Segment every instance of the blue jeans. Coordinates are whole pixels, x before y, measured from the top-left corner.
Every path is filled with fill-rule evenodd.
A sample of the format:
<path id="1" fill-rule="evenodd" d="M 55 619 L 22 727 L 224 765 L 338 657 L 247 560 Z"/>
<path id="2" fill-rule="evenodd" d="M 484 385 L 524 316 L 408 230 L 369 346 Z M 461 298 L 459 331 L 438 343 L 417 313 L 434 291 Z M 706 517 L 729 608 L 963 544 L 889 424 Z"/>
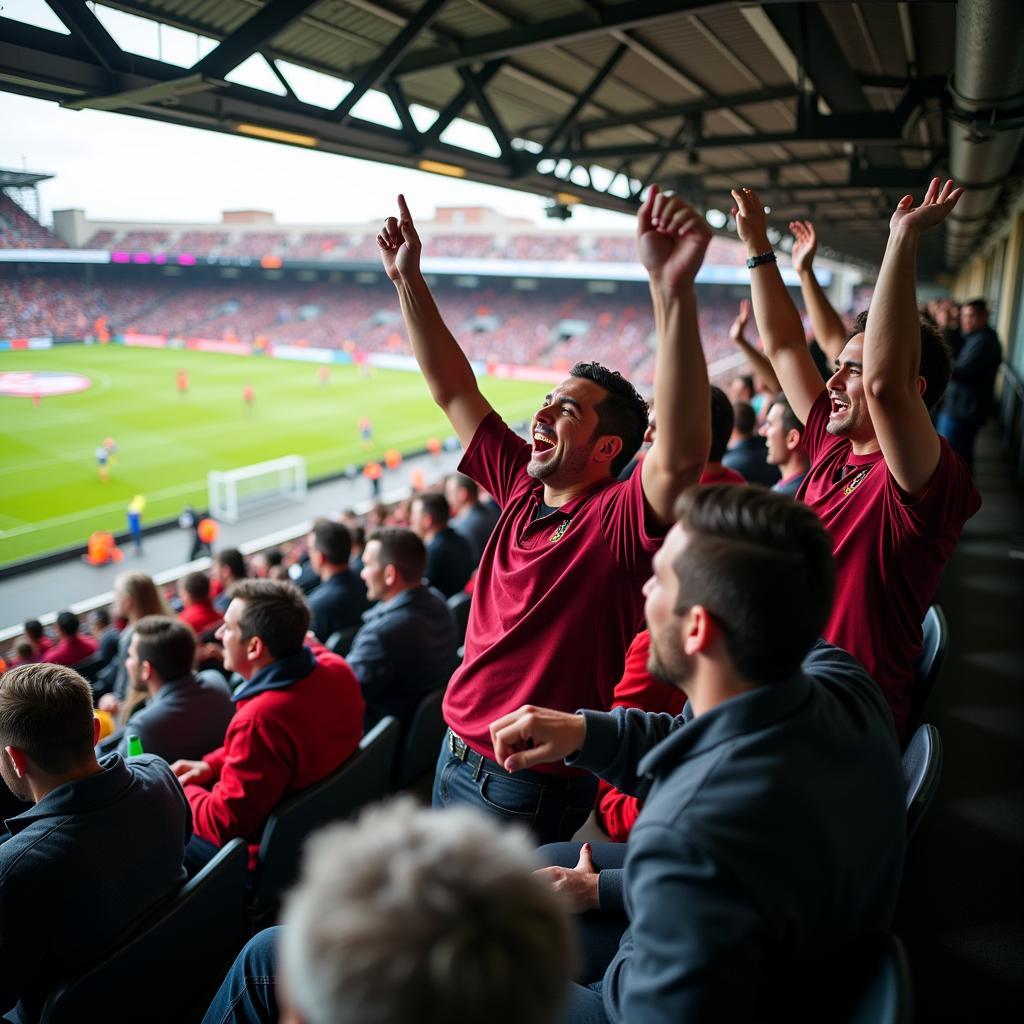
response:
<path id="1" fill-rule="evenodd" d="M 275 988 L 276 960 L 276 945 L 280 927 L 271 927 L 258 932 L 241 951 L 229 971 L 203 1019 L 203 1024 L 277 1024 L 279 1017 Z"/>
<path id="2" fill-rule="evenodd" d="M 472 760 L 461 760 L 450 750 L 447 734 L 442 743 L 436 769 L 432 803 L 436 808 L 460 804 L 472 805 L 505 822 L 518 823 L 531 831 L 538 845 L 570 839 L 584 823 L 593 808 L 597 789 L 597 779 L 590 775 L 569 778 L 524 770 L 511 775 L 489 760 L 480 761 L 472 754 Z"/>
<path id="3" fill-rule="evenodd" d="M 602 997 L 602 982 L 597 982 L 588 986 L 583 986 L 576 984 L 571 985 L 562 1018 L 563 1024 L 609 1024 L 609 1020 L 605 1012 Z"/>
<path id="4" fill-rule="evenodd" d="M 974 420 L 967 420 L 944 413 L 939 413 L 937 419 L 936 426 L 938 433 L 947 439 L 954 451 L 963 458 L 973 476 L 974 472 L 973 457 L 975 440 L 980 424 Z"/>

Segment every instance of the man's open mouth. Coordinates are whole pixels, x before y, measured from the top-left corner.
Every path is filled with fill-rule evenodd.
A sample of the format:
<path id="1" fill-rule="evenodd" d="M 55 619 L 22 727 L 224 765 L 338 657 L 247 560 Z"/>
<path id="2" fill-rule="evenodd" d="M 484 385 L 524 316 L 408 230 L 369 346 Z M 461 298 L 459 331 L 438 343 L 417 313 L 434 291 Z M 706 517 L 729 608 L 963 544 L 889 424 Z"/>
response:
<path id="1" fill-rule="evenodd" d="M 533 445 L 535 453 L 541 454 L 551 450 L 555 447 L 555 443 L 553 439 L 540 431 L 535 430 L 533 434 Z"/>
<path id="2" fill-rule="evenodd" d="M 840 413 L 846 411 L 849 407 L 849 402 L 834 395 L 830 396 L 831 404 L 831 413 L 834 414 Z"/>

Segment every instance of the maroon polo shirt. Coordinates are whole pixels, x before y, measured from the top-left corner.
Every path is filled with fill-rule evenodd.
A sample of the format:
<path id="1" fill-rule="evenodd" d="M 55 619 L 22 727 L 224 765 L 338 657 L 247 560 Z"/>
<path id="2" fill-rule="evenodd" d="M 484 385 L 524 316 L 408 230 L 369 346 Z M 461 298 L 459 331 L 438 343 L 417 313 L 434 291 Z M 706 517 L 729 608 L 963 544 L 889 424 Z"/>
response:
<path id="1" fill-rule="evenodd" d="M 965 523 L 982 504 L 964 461 L 954 453 L 945 439 L 940 439 L 940 457 L 931 480 L 920 497 L 908 499 L 899 488 L 880 452 L 854 456 L 850 440 L 827 433 L 830 400 L 823 390 L 808 415 L 802 439 L 812 463 L 796 496 L 816 512 L 833 539 L 836 573 L 836 596 L 824 638 L 856 656 L 879 684 L 892 711 L 898 732 L 903 739 L 911 707 L 911 690 L 915 682 L 915 664 L 922 648 L 922 622 L 935 593 L 944 566 L 952 554 Z"/>
<path id="2" fill-rule="evenodd" d="M 543 496 L 543 484 L 525 473 L 532 449 L 492 412 L 481 423 L 458 469 L 495 497 L 503 511 L 482 555 L 471 606 L 463 663 L 447 686 L 443 714 L 448 725 L 477 752 L 494 759 L 488 727 L 493 720 L 528 703 L 569 712 L 582 708 L 609 710 L 628 646 L 643 624 L 643 585 L 651 573 L 651 559 L 669 528 L 659 523 L 643 497 L 640 471 L 622 483 L 610 479 L 541 518 L 534 518 Z M 560 762 L 536 770 L 559 775 L 581 775 Z"/>

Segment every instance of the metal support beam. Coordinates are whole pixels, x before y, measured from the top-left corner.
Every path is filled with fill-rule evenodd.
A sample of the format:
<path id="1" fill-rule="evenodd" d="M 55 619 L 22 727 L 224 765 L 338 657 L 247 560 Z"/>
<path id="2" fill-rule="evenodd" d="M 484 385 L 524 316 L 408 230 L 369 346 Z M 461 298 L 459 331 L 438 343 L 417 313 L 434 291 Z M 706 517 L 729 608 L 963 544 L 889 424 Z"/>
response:
<path id="1" fill-rule="evenodd" d="M 455 67 L 507 56 L 511 54 L 552 46 L 607 33 L 612 30 L 649 25 L 661 20 L 676 17 L 688 10 L 709 7 L 709 0 L 635 0 L 599 10 L 589 10 L 514 28 L 506 29 L 458 42 L 452 47 L 435 47 L 410 56 L 396 66 L 395 73 L 401 75 L 442 67 Z"/>
<path id="2" fill-rule="evenodd" d="M 580 113 L 589 102 L 614 69 L 629 48 L 626 43 L 620 43 L 615 49 L 591 81 L 562 118 L 549 133 L 543 144 L 541 156 L 544 156 L 565 132 L 574 125 Z"/>
<path id="3" fill-rule="evenodd" d="M 414 139 L 418 139 L 420 134 L 410 113 L 409 106 L 403 91 L 397 80 L 389 79 L 383 83 L 382 88 L 389 98 L 396 111 L 405 131 Z"/>
<path id="4" fill-rule="evenodd" d="M 360 99 L 383 78 L 388 77 L 420 33 L 426 29 L 446 4 L 447 0 L 426 0 L 422 6 L 385 48 L 379 56 L 361 72 L 353 87 L 335 110 L 335 114 L 343 124 L 347 122 L 351 110 Z"/>
<path id="5" fill-rule="evenodd" d="M 83 0 L 47 0 L 48 5 L 68 29 L 74 38 L 83 44 L 105 70 L 116 73 L 131 71 L 131 59 L 112 38 Z"/>
<path id="6" fill-rule="evenodd" d="M 512 149 L 510 138 L 501 120 L 474 74 L 469 68 L 461 67 L 457 71 L 485 123 L 497 142 L 502 158 L 511 166 L 515 164 L 515 155 Z"/>
<path id="7" fill-rule="evenodd" d="M 267 63 L 270 69 L 285 90 L 287 95 L 294 99 L 298 99 L 290 83 L 285 77 L 277 65 L 272 56 L 265 52 L 260 51 L 261 55 Z"/>
<path id="8" fill-rule="evenodd" d="M 191 72 L 213 78 L 222 78 L 272 39 L 315 4 L 319 0 L 269 0 L 256 13 L 220 42 L 218 46 L 193 66 Z"/>
<path id="9" fill-rule="evenodd" d="M 851 69 L 819 5 L 789 3 L 779 4 L 765 4 L 763 10 L 800 63 L 817 92 L 823 97 L 833 111 L 848 113 L 872 110 L 858 78 Z"/>
<path id="10" fill-rule="evenodd" d="M 469 88 L 465 84 L 440 113 L 432 126 L 424 134 L 424 142 L 436 142 L 442 133 L 463 110 L 472 98 Z M 476 80 L 481 89 L 489 82 L 502 66 L 504 62 L 500 60 L 487 63 L 476 75 Z"/>
<path id="11" fill-rule="evenodd" d="M 743 93 L 716 97 L 668 106 L 661 106 L 609 117 L 580 121 L 574 127 L 583 135 L 607 129 L 695 115 L 759 103 L 789 100 L 799 95 L 792 86 L 776 87 Z M 544 131 L 546 127 L 538 125 L 527 128 L 524 132 Z"/>

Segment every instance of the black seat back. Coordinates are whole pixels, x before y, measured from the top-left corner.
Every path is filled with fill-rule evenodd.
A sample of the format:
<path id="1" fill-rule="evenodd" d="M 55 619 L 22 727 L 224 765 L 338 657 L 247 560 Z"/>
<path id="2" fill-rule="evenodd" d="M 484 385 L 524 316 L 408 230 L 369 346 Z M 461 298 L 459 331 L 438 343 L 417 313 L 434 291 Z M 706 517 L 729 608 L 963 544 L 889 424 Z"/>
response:
<path id="1" fill-rule="evenodd" d="M 112 1019 L 126 1015 L 149 1022 L 180 1020 L 180 1011 L 201 993 L 212 978 L 219 977 L 236 954 L 245 935 L 245 887 L 249 852 L 243 839 L 234 839 L 219 851 L 171 900 L 145 917 L 124 943 L 51 993 L 43 1009 L 39 1024 L 76 1024 L 105 1017 Z"/>
<path id="2" fill-rule="evenodd" d="M 262 927 L 272 919 L 278 908 L 282 894 L 297 876 L 303 843 L 311 832 L 329 823 L 347 818 L 367 804 L 383 798 L 388 792 L 396 755 L 399 732 L 398 720 L 388 715 L 375 725 L 362 739 L 358 750 L 342 765 L 323 780 L 283 801 L 270 816 L 263 830 L 259 854 L 259 866 L 251 912 L 255 927 Z"/>
<path id="3" fill-rule="evenodd" d="M 405 742 L 396 762 L 394 777 L 394 789 L 403 789 L 415 782 L 433 768 L 438 758 L 439 749 L 447 728 L 442 715 L 442 703 L 446 688 L 442 687 L 426 694 L 421 700 L 410 723 Z"/>
<path id="4" fill-rule="evenodd" d="M 925 723 L 916 730 L 902 755 L 902 767 L 906 786 L 907 838 L 909 842 L 937 791 L 941 775 L 942 763 L 941 740 L 937 729 L 932 725 Z"/>

